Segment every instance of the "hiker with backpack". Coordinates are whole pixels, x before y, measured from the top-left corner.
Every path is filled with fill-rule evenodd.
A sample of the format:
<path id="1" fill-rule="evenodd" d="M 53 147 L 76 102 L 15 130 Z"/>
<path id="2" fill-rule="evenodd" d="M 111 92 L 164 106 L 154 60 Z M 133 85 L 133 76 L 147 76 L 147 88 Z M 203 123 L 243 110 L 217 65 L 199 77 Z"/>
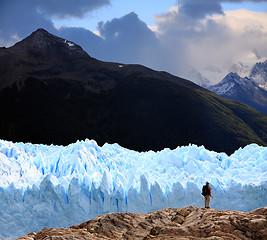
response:
<path id="1" fill-rule="evenodd" d="M 210 208 L 209 206 L 211 194 L 211 189 L 209 185 L 209 182 L 206 182 L 206 186 L 205 184 L 202 189 L 202 194 L 205 198 L 205 208 Z"/>

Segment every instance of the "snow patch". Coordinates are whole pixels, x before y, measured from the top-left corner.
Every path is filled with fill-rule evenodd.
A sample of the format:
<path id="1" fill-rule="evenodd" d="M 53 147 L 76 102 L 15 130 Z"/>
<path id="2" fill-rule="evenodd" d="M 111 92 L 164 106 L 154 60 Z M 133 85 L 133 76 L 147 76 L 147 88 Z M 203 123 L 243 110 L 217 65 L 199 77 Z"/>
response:
<path id="1" fill-rule="evenodd" d="M 215 90 L 217 94 L 222 95 L 228 92 L 231 88 L 235 86 L 235 84 L 231 82 L 230 83 L 224 84 L 217 89 Z"/>
<path id="2" fill-rule="evenodd" d="M 68 45 L 69 48 L 71 48 L 75 47 L 75 44 L 72 42 L 65 40 L 64 39 L 64 43 Z"/>

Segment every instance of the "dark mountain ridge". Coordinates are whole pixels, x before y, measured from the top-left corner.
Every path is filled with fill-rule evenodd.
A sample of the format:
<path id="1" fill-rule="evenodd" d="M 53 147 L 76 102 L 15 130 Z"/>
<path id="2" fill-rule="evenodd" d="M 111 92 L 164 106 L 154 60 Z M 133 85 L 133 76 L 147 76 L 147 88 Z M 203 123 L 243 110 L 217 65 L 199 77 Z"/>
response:
<path id="1" fill-rule="evenodd" d="M 97 92 L 113 88 L 119 81 L 117 74 L 119 72 L 122 78 L 126 77 L 133 72 L 147 74 L 156 78 L 161 78 L 160 74 L 164 74 L 165 79 L 179 84 L 199 88 L 199 86 L 189 81 L 180 79 L 177 82 L 173 77 L 167 73 L 154 71 L 141 65 L 133 64 L 125 64 L 102 62 L 91 57 L 79 46 L 72 42 L 53 35 L 42 29 L 38 29 L 25 39 L 17 43 L 13 46 L 9 48 L 4 48 L 0 53 L 0 57 L 6 56 L 0 60 L 8 60 L 8 62 L 2 61 L 1 64 L 9 69 L 1 68 L 5 74 L 11 74 L 11 69 L 16 70 L 22 70 L 24 75 L 22 76 L 16 73 L 17 78 L 11 78 L 5 77 L 6 81 L 0 81 L 0 89 L 12 85 L 15 81 L 18 84 L 21 80 L 26 78 L 26 76 L 46 79 L 55 78 L 67 80 L 73 80 L 85 83 L 92 88 L 88 89 Z M 19 69 L 20 65 L 23 69 Z"/>
<path id="2" fill-rule="evenodd" d="M 7 140 L 49 144 L 60 144 L 65 145 L 84 138 L 94 139 L 101 145 L 107 142 L 112 143 L 116 142 L 125 147 L 139 151 L 160 150 L 166 147 L 173 148 L 191 143 L 204 146 L 209 149 L 217 151 L 223 151 L 229 154 L 238 148 L 253 142 L 266 146 L 267 140 L 267 117 L 244 104 L 225 99 L 191 82 L 164 72 L 155 71 L 140 65 L 101 62 L 91 57 L 81 49 L 78 45 L 50 34 L 43 29 L 39 29 L 30 36 L 11 47 L 0 49 L 0 100 L 1 108 L 0 131 L 0 138 Z"/>

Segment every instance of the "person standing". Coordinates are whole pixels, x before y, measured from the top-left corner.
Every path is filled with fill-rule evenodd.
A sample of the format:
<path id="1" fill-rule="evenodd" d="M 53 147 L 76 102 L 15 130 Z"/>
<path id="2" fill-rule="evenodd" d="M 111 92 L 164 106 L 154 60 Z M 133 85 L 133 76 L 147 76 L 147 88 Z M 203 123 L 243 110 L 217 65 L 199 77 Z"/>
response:
<path id="1" fill-rule="evenodd" d="M 211 208 L 209 207 L 211 194 L 211 189 L 209 185 L 209 182 L 206 182 L 206 186 L 205 184 L 202 189 L 202 194 L 205 198 L 205 208 Z"/>

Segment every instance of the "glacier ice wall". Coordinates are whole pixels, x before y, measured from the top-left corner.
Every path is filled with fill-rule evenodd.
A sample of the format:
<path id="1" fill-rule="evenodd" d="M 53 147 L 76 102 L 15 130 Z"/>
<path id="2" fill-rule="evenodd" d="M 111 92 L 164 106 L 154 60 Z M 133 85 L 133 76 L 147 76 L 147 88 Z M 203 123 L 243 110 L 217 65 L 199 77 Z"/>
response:
<path id="1" fill-rule="evenodd" d="M 157 152 L 136 152 L 123 148 L 116 144 L 99 147 L 95 141 L 84 140 L 65 146 L 56 146 L 38 145 L 0 141 L 0 238 L 14 238 L 47 227 L 65 227 L 86 221 L 101 214 L 112 212 L 147 212 L 168 207 L 182 207 L 190 205 L 203 206 L 204 202 L 201 193 L 202 186 L 207 181 L 211 183 L 213 197 L 211 201 L 211 207 L 221 209 L 227 209 L 247 211 L 260 207 L 267 206 L 267 148 L 252 144 L 238 150 L 230 156 L 223 153 L 216 153 L 194 145 L 179 147 L 173 150 L 167 149 Z"/>

